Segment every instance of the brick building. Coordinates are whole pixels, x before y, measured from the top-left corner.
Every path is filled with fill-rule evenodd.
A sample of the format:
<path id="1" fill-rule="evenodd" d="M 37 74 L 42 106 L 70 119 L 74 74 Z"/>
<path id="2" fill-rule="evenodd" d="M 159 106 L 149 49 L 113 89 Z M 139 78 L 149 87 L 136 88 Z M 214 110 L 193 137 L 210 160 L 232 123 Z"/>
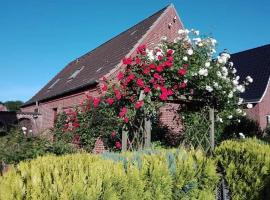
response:
<path id="1" fill-rule="evenodd" d="M 249 76 L 253 77 L 253 84 L 249 85 L 242 97 L 245 103 L 249 103 L 253 104 L 253 108 L 247 110 L 248 116 L 257 121 L 262 129 L 266 129 L 266 126 L 270 124 L 270 89 L 269 85 L 270 69 L 270 45 L 263 46 L 236 53 L 231 55 L 231 59 L 233 62 L 237 70 L 237 74 L 242 78 Z"/>
<path id="2" fill-rule="evenodd" d="M 110 80 L 115 78 L 119 71 L 123 66 L 121 60 L 125 57 L 133 56 L 137 47 L 142 44 L 146 44 L 149 49 L 153 48 L 159 43 L 162 36 L 166 36 L 170 42 L 177 37 L 177 31 L 183 28 L 181 21 L 173 5 L 169 5 L 142 21 L 86 54 L 71 62 L 46 85 L 34 96 L 22 106 L 22 111 L 31 113 L 35 112 L 39 113 L 38 117 L 34 120 L 35 122 L 32 127 L 34 132 L 40 132 L 49 128 L 53 127 L 56 114 L 64 110 L 79 104 L 85 97 L 85 92 L 89 92 L 93 96 L 99 96 L 101 93 L 99 81 L 104 76 Z M 162 118 L 165 120 L 170 120 L 165 114 Z M 172 105 L 168 105 L 168 107 L 172 107 Z"/>

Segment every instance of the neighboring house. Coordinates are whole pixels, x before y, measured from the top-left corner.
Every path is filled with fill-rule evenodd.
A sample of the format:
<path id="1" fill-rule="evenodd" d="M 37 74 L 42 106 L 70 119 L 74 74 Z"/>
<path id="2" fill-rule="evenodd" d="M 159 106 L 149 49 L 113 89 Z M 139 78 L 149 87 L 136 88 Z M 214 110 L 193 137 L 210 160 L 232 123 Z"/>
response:
<path id="1" fill-rule="evenodd" d="M 3 111 L 7 111 L 7 109 L 5 105 L 1 103 L 0 104 L 0 112 Z"/>
<path id="2" fill-rule="evenodd" d="M 99 81 L 104 76 L 110 80 L 115 79 L 120 69 L 123 67 L 122 60 L 125 57 L 133 56 L 136 52 L 136 48 L 142 44 L 146 44 L 149 49 L 153 48 L 159 43 L 162 36 L 167 36 L 168 40 L 171 41 L 177 37 L 178 30 L 184 28 L 177 13 L 173 5 L 169 5 L 151 16 L 125 31 L 91 51 L 70 63 L 34 96 L 22 106 L 21 111 L 31 113 L 36 112 L 40 114 L 34 121 L 33 130 L 35 133 L 53 127 L 57 113 L 80 104 L 85 97 L 85 92 L 89 92 L 93 96 L 99 96 L 101 92 Z M 177 126 L 172 124 L 173 128 Z"/>
<path id="3" fill-rule="evenodd" d="M 269 86 L 270 68 L 270 45 L 263 46 L 248 50 L 237 53 L 231 55 L 231 60 L 233 61 L 234 65 L 237 70 L 237 73 L 243 81 L 246 76 L 251 76 L 253 79 L 253 83 L 248 86 L 246 90 L 242 95 L 245 103 L 249 103 L 253 104 L 253 108 L 246 110 L 249 117 L 250 117 L 257 121 L 262 129 L 266 129 L 266 126 L 270 124 L 270 90 Z"/>

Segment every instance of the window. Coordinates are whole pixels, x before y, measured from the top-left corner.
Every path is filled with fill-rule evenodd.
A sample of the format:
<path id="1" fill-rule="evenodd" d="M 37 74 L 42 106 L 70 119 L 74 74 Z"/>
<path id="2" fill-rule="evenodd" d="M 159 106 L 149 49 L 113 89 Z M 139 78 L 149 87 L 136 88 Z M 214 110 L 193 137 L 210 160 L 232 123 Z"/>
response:
<path id="1" fill-rule="evenodd" d="M 267 125 L 270 125 L 270 115 L 266 115 L 266 119 Z"/>
<path id="2" fill-rule="evenodd" d="M 48 89 L 49 90 L 51 90 L 60 80 L 61 79 L 57 79 Z"/>
<path id="3" fill-rule="evenodd" d="M 81 68 L 74 71 L 72 75 L 71 73 L 71 75 L 68 79 L 68 80 L 72 80 L 73 79 L 84 69 L 84 66 L 81 67 Z"/>
<path id="4" fill-rule="evenodd" d="M 53 108 L 53 123 L 55 124 L 57 120 L 57 108 Z"/>

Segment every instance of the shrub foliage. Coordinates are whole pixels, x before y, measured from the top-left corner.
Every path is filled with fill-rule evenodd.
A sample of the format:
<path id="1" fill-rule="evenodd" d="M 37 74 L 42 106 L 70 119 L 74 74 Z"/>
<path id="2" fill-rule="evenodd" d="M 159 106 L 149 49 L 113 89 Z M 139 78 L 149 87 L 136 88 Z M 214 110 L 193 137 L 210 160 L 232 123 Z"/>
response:
<path id="1" fill-rule="evenodd" d="M 101 156 L 86 154 L 78 154 L 62 156 L 58 157 L 54 156 L 44 156 L 32 161 L 22 162 L 15 168 L 10 169 L 7 173 L 0 177 L 0 200 L 27 199 L 106 199 L 131 199 L 135 200 L 150 199 L 214 199 L 215 195 L 215 189 L 218 179 L 216 172 L 215 162 L 205 157 L 201 152 L 197 151 L 186 152 L 185 150 L 176 150 L 174 151 L 166 151 L 137 153 L 115 154 L 105 154 Z"/>
<path id="2" fill-rule="evenodd" d="M 239 200 L 249 199 L 250 200 L 256 200 L 269 199 L 270 197 L 267 193 L 267 188 L 269 191 L 270 171 L 270 146 L 257 139 L 247 139 L 240 141 L 232 140 L 224 141 L 215 151 L 217 159 L 224 168 L 226 173 L 226 178 L 228 182 L 230 190 L 232 195 L 232 199 Z"/>

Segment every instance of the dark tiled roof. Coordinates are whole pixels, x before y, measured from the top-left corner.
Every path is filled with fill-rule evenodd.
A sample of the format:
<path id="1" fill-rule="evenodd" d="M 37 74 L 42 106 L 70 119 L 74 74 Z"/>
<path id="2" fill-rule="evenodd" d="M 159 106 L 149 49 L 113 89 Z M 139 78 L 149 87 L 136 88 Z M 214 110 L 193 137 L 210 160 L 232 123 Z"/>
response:
<path id="1" fill-rule="evenodd" d="M 168 6 L 167 6 L 146 19 L 137 24 L 129 29 L 125 31 L 91 51 L 81 57 L 70 63 L 59 73 L 33 97 L 22 106 L 30 105 L 37 101 L 42 101 L 70 93 L 97 83 L 100 78 L 111 70 L 118 64 L 120 63 L 123 57 L 129 53 L 132 49 L 145 34 L 153 24 L 161 15 L 165 11 Z M 70 77 L 75 71 L 80 69 L 82 66 L 83 68 L 80 73 L 78 73 L 76 77 L 71 80 L 69 80 Z"/>
<path id="2" fill-rule="evenodd" d="M 267 45 L 263 46 L 252 49 L 237 53 L 231 55 L 231 60 L 233 61 L 234 65 L 237 70 L 237 74 L 241 77 L 242 81 L 246 76 L 251 76 L 253 79 L 253 83 L 249 85 L 245 92 L 245 93 L 242 94 L 242 98 L 247 102 L 256 102 L 260 101 L 261 97 L 263 96 L 264 92 L 266 89 L 270 74 L 270 45 Z"/>

